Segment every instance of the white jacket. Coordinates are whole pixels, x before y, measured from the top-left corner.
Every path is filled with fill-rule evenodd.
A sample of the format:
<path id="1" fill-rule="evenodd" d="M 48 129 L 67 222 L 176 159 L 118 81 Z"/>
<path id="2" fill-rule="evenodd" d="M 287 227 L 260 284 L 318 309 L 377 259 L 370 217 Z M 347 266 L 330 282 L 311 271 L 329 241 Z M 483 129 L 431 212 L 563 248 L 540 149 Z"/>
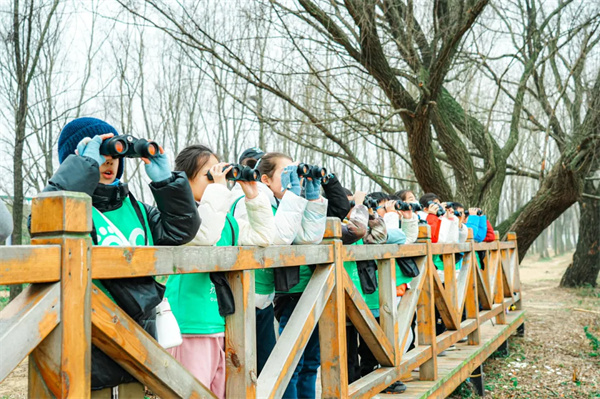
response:
<path id="1" fill-rule="evenodd" d="M 413 212 L 413 215 L 411 219 L 402 218 L 401 223 L 401 228 L 404 233 L 406 237 L 406 245 L 417 242 L 419 229 L 418 228 L 418 221 L 419 219 L 416 213 Z M 400 215 L 396 212 L 387 212 L 383 218 L 387 229 L 397 228 L 400 224 Z"/>
<path id="2" fill-rule="evenodd" d="M 458 236 L 459 238 L 458 242 L 461 243 L 463 243 L 467 241 L 468 235 L 468 228 L 464 222 L 462 226 L 463 227 L 459 227 L 459 232 Z"/>
<path id="3" fill-rule="evenodd" d="M 459 243 L 459 237 L 458 220 L 456 217 L 451 220 L 445 216 L 440 217 L 441 222 L 438 239 L 438 243 Z"/>
<path id="4" fill-rule="evenodd" d="M 201 219 L 201 225 L 196 235 L 189 245 L 214 245 L 220 240 L 226 217 L 234 201 L 241 197 L 237 192 L 229 190 L 226 186 L 219 184 L 208 184 L 198 208 Z M 262 191 L 258 196 L 250 200 L 243 199 L 239 200 L 234 217 L 238 224 L 239 230 L 238 245 L 250 245 L 267 246 L 272 243 L 275 228 L 273 215 L 268 198 Z M 237 217 L 240 208 L 239 204 L 243 204 L 244 216 Z"/>

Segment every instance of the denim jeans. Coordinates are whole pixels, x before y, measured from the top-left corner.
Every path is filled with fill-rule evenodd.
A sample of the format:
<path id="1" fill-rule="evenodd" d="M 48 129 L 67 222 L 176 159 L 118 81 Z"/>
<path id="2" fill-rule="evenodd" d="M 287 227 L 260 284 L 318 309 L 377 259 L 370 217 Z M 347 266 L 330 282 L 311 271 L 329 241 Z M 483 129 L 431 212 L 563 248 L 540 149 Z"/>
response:
<path id="1" fill-rule="evenodd" d="M 317 372 L 320 365 L 320 350 L 318 330 L 318 325 L 313 332 L 301 357 L 290 381 L 283 395 L 283 399 L 312 399 L 316 398 L 316 388 Z M 279 331 L 281 335 L 297 303 L 297 298 L 288 302 L 282 312 L 279 322 Z"/>
<path id="2" fill-rule="evenodd" d="M 274 312 L 272 304 L 264 309 L 260 309 L 256 308 L 256 324 L 257 372 L 259 376 L 264 366 L 276 343 L 275 329 L 274 324 Z"/>

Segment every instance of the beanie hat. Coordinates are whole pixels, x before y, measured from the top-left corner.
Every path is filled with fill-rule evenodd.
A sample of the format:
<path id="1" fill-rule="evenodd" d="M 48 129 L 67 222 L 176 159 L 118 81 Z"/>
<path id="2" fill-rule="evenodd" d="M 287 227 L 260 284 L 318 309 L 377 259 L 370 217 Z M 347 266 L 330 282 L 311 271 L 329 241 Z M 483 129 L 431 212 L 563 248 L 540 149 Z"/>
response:
<path id="1" fill-rule="evenodd" d="M 90 117 L 82 117 L 69 122 L 61 131 L 58 142 L 58 148 L 59 162 L 62 163 L 69 155 L 74 154 L 78 144 L 83 139 L 87 137 L 92 138 L 97 135 L 112 133 L 116 136 L 120 135 L 115 128 L 109 124 L 99 119 Z M 116 177 L 120 179 L 123 173 L 124 162 L 120 161 Z"/>

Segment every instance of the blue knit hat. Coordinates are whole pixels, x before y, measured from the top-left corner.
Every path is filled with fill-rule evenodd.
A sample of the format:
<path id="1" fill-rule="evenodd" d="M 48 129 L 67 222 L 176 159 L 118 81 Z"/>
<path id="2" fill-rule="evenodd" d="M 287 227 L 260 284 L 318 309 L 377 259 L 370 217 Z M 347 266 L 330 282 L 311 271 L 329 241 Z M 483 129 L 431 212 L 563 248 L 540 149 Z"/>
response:
<path id="1" fill-rule="evenodd" d="M 112 133 L 116 136 L 120 135 L 115 128 L 109 124 L 99 119 L 90 117 L 82 117 L 69 122 L 61 131 L 58 142 L 58 146 L 59 162 L 62 163 L 69 155 L 74 154 L 78 144 L 83 138 L 88 137 L 93 138 L 94 136 L 108 133 Z M 116 177 L 121 178 L 123 171 L 123 166 L 124 162 L 120 161 Z"/>

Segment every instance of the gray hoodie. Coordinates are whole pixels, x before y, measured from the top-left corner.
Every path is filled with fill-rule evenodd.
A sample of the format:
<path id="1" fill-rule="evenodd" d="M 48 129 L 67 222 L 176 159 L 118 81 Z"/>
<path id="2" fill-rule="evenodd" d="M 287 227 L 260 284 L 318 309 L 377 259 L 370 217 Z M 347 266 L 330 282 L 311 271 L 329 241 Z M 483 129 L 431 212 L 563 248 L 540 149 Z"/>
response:
<path id="1" fill-rule="evenodd" d="M 12 216 L 3 201 L 0 201 L 0 244 L 4 243 L 7 238 L 12 234 L 13 229 L 13 225 Z"/>

